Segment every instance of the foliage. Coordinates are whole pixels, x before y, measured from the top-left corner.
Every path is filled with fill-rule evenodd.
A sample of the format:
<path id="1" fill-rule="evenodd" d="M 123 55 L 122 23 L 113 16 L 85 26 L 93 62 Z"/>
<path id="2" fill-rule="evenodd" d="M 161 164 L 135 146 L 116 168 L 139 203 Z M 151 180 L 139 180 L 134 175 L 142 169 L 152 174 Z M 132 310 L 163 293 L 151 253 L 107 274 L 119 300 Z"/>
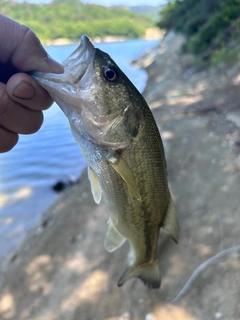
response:
<path id="1" fill-rule="evenodd" d="M 240 47 L 239 45 L 234 47 L 226 49 L 227 48 L 221 48 L 220 50 L 216 51 L 214 55 L 211 60 L 211 65 L 215 66 L 224 61 L 226 64 L 230 66 L 236 64 L 240 59 Z"/>
<path id="2" fill-rule="evenodd" d="M 205 58 L 216 51 L 217 52 L 228 45 L 234 38 L 238 38 L 239 34 L 240 0 L 175 0 L 168 3 L 168 5 L 161 11 L 160 15 L 161 19 L 158 23 L 159 27 L 169 30 L 172 29 L 176 32 L 180 32 L 186 36 L 187 41 L 183 47 L 184 51 L 199 55 Z"/>
<path id="3" fill-rule="evenodd" d="M 9 17 L 21 23 L 26 25 L 34 31 L 42 41 L 51 40 L 58 38 L 67 38 L 73 40 L 79 39 L 82 34 L 86 34 L 91 37 L 101 37 L 109 35 L 112 36 L 122 36 L 136 38 L 143 36 L 146 29 L 153 26 L 153 21 L 148 17 L 130 11 L 120 7 L 112 7 L 108 8 L 103 6 L 90 4 L 84 4 L 78 0 L 54 0 L 49 4 L 33 4 L 25 2 L 20 3 L 10 1 L 0 0 L 0 13 Z"/>

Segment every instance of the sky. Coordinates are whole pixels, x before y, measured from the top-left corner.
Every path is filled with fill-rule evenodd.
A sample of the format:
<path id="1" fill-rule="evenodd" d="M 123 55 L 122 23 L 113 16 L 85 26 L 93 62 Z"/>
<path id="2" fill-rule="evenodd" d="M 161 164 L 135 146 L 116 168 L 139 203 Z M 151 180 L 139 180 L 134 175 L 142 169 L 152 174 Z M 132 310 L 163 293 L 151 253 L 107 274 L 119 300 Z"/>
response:
<path id="1" fill-rule="evenodd" d="M 145 5 L 149 5 L 156 6 L 161 4 L 167 1 L 161 0 L 97 0 L 85 1 L 83 0 L 84 3 L 94 3 L 103 5 L 107 6 L 114 5 L 125 5 L 132 6 Z"/>
<path id="2" fill-rule="evenodd" d="M 150 5 L 155 6 L 163 4 L 167 2 L 169 0 L 82 0 L 83 3 L 91 3 L 100 4 L 105 6 L 116 5 L 139 6 L 137 5 Z M 27 0 L 28 2 L 35 3 L 48 3 L 52 1 L 50 0 Z"/>

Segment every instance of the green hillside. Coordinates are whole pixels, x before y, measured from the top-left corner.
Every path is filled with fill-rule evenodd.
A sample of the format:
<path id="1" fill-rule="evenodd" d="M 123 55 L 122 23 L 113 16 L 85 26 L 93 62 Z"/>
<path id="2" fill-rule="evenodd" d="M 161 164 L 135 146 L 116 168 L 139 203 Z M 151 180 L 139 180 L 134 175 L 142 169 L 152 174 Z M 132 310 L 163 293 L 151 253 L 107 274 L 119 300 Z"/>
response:
<path id="1" fill-rule="evenodd" d="M 133 12 L 145 15 L 152 18 L 156 23 L 159 19 L 159 14 L 160 10 L 161 10 L 167 5 L 165 4 L 160 4 L 157 6 L 150 6 L 146 5 L 138 6 L 130 6 L 129 9 L 130 10 Z"/>
<path id="2" fill-rule="evenodd" d="M 168 30 L 172 29 L 177 32 L 182 33 L 186 36 L 187 41 L 184 45 L 183 50 L 186 52 L 192 53 L 204 59 L 212 60 L 213 58 L 217 61 L 225 57 L 232 60 L 234 56 L 239 56 L 240 13 L 240 0 L 181 0 L 175 0 L 168 3 L 168 5 L 162 10 L 158 26 Z"/>
<path id="3" fill-rule="evenodd" d="M 21 3 L 9 1 L 0 0 L 0 13 L 9 17 L 33 29 L 38 36 L 42 41 L 53 40 L 59 38 L 67 38 L 71 40 L 79 39 L 82 34 L 86 34 L 91 37 L 116 36 L 123 36 L 127 38 L 137 38 L 144 35 L 146 29 L 154 26 L 152 19 L 146 16 L 132 12 L 123 8 L 115 7 L 107 7 L 91 4 L 84 4 L 78 0 L 55 0 L 48 4 L 32 4 L 25 2 Z"/>

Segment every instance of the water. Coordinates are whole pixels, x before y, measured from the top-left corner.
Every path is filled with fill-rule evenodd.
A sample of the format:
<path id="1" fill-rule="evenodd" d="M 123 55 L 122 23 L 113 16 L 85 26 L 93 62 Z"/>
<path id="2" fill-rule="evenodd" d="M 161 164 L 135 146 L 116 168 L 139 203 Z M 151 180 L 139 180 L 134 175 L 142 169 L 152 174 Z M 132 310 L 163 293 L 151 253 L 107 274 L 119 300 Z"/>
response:
<path id="1" fill-rule="evenodd" d="M 58 195 L 50 188 L 58 181 L 63 181 L 76 180 L 87 165 L 86 164 L 75 141 L 70 132 L 68 121 L 58 106 L 55 103 L 51 108 L 44 112 L 44 122 L 42 127 L 36 134 L 30 135 L 21 135 L 17 146 L 9 152 L 4 154 L 0 154 L 0 233 L 1 237 L 0 248 L 0 257 L 16 247 L 26 235 L 28 230 L 39 222 L 44 211 L 57 199 Z M 138 58 L 143 51 L 156 45 L 159 41 L 131 40 L 130 41 L 110 43 L 102 43 L 95 45 L 102 50 L 108 52 L 126 74 L 140 91 L 144 89 L 147 78 L 147 73 L 143 70 L 137 69 L 128 63 L 131 61 Z M 78 45 L 68 45 L 66 46 L 49 46 L 45 48 L 51 56 L 61 63 Z"/>

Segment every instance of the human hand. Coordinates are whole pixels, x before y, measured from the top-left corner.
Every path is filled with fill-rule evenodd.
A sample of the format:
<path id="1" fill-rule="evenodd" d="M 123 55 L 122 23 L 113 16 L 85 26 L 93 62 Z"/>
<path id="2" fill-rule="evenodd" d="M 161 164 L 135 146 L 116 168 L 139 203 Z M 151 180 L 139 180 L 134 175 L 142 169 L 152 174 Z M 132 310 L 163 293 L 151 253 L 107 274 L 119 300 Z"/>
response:
<path id="1" fill-rule="evenodd" d="M 33 80 L 26 72 L 37 70 L 38 71 L 58 73 L 62 73 L 63 69 L 61 65 L 48 56 L 35 34 L 28 28 L 2 15 L 0 15 L 0 73 L 0 152 L 5 152 L 11 150 L 16 144 L 18 140 L 18 134 L 28 134 L 36 132 L 41 126 L 43 121 L 43 115 L 42 110 L 49 108 L 53 101 L 48 93 Z"/>

